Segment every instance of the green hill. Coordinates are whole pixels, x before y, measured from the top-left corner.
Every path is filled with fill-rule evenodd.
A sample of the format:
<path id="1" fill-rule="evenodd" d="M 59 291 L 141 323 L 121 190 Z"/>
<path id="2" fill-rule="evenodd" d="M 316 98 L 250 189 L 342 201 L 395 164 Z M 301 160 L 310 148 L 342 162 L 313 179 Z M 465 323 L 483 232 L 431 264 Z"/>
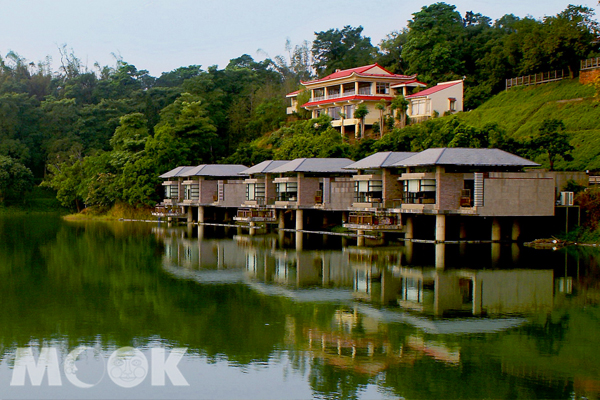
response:
<path id="1" fill-rule="evenodd" d="M 574 160 L 570 162 L 560 161 L 555 165 L 559 169 L 582 170 L 600 170 L 600 102 L 594 97 L 595 93 L 593 86 L 580 84 L 578 79 L 568 79 L 563 81 L 533 86 L 512 88 L 495 96 L 481 106 L 474 110 L 462 113 L 458 116 L 463 122 L 476 127 L 482 127 L 488 123 L 496 123 L 505 129 L 508 135 L 519 140 L 523 140 L 537 133 L 542 121 L 549 118 L 555 118 L 563 121 L 567 132 L 571 137 L 570 143 L 576 148 L 572 153 Z"/>

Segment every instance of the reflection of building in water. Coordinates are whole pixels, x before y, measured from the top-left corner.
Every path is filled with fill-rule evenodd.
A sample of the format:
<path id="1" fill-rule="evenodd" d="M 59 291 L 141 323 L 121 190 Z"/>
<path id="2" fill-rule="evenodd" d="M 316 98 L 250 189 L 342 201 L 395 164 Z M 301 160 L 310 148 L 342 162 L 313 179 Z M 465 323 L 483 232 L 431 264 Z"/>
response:
<path id="1" fill-rule="evenodd" d="M 163 234 L 165 249 L 164 264 L 202 271 L 235 271 L 240 281 L 252 280 L 293 289 L 312 287 L 351 289 L 354 299 L 385 305 L 398 305 L 401 309 L 433 315 L 443 315 L 459 312 L 475 315 L 520 313 L 549 310 L 553 304 L 554 283 L 552 270 L 486 270 L 426 268 L 410 268 L 401 266 L 401 251 L 396 248 L 368 249 L 362 248 L 347 248 L 341 251 L 301 251 L 280 249 L 274 237 L 253 238 L 240 236 L 233 240 L 203 240 L 182 238 L 175 232 L 171 234 Z M 217 276 L 211 275 L 211 280 L 219 280 Z M 318 297 L 319 293 L 313 292 L 314 297 Z M 232 281 L 230 276 L 224 281 Z"/>
<path id="2" fill-rule="evenodd" d="M 442 271 L 435 269 L 420 269 L 396 267 L 393 271 L 394 276 L 400 278 L 401 282 L 398 303 L 402 308 L 440 315 L 450 312 L 468 311 L 474 315 L 486 314 L 503 314 L 550 310 L 553 304 L 553 270 L 450 270 Z"/>

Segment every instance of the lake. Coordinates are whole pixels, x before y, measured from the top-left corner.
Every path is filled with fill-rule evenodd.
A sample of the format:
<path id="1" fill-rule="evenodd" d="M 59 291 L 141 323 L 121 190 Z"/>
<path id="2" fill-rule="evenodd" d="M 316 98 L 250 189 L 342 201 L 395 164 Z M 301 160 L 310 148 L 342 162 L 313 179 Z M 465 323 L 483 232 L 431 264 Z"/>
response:
<path id="1" fill-rule="evenodd" d="M 0 217 L 0 396 L 4 399 L 106 399 L 216 398 L 221 399 L 342 398 L 346 399 L 535 398 L 569 399 L 600 398 L 600 252 L 591 247 L 539 250 L 508 244 L 446 244 L 397 243 L 375 247 L 357 247 L 354 241 L 338 236 L 304 235 L 300 242 L 292 233 L 250 236 L 234 228 L 161 225 L 125 222 L 68 222 L 52 216 Z"/>

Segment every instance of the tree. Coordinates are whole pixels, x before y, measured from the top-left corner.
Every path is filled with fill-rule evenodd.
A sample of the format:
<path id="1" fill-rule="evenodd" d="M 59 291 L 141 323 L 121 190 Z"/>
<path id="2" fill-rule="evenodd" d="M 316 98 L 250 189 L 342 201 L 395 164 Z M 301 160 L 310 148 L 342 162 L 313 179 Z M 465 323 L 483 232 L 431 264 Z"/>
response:
<path id="1" fill-rule="evenodd" d="M 341 30 L 337 29 L 331 29 L 327 31 L 315 32 L 316 37 L 312 46 L 312 53 L 314 60 L 314 67 L 320 77 L 327 75 L 338 69 L 348 69 L 371 63 L 373 62 L 376 54 L 376 48 L 370 43 L 370 38 L 362 36 L 363 27 L 361 26 L 354 28 L 348 25 Z"/>
<path id="2" fill-rule="evenodd" d="M 464 72 L 461 58 L 460 43 L 459 39 L 463 33 L 464 28 L 462 16 L 456 11 L 456 7 L 445 3 L 436 3 L 429 6 L 422 7 L 421 11 L 413 14 L 413 18 L 408 24 L 409 31 L 406 42 L 402 50 L 402 57 L 407 63 L 409 73 L 419 73 L 423 80 L 427 82 L 437 82 L 463 76 Z"/>
<path id="3" fill-rule="evenodd" d="M 24 202 L 24 197 L 25 193 L 31 190 L 33 186 L 33 174 L 27 167 L 9 157 L 4 156 L 0 156 L 0 204 L 7 202 Z"/>
<path id="4" fill-rule="evenodd" d="M 404 128 L 406 123 L 406 113 L 409 105 L 409 101 L 405 99 L 404 95 L 398 95 L 392 100 L 391 107 L 392 111 L 396 111 L 396 120 L 399 124 L 399 128 Z"/>
<path id="5" fill-rule="evenodd" d="M 545 153 L 548 158 L 550 170 L 553 171 L 555 162 L 559 157 L 567 161 L 572 160 L 572 156 L 568 153 L 574 149 L 569 143 L 568 137 L 564 130 L 564 124 L 562 120 L 554 119 L 545 119 L 542 123 L 539 129 L 539 134 L 530 140 L 529 147 L 533 154 L 540 154 Z"/>
<path id="6" fill-rule="evenodd" d="M 360 136 L 358 133 L 354 136 L 357 138 L 364 138 L 365 131 L 364 123 L 365 116 L 369 114 L 369 112 L 365 104 L 361 104 L 355 109 L 353 117 L 360 120 Z"/>
<path id="7" fill-rule="evenodd" d="M 384 101 L 386 100 L 382 100 L 376 104 L 375 107 L 380 113 L 379 125 L 380 133 L 380 138 L 383 137 L 384 133 L 385 126 L 384 123 L 384 117 L 383 115 L 385 110 L 388 104 Z"/>

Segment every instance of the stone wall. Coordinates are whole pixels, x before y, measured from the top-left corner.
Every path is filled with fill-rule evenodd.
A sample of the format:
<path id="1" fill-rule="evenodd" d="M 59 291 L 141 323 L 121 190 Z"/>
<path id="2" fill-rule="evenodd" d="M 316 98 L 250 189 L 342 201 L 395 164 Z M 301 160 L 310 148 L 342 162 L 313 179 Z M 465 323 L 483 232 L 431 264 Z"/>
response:
<path id="1" fill-rule="evenodd" d="M 340 210 L 346 210 L 350 208 L 354 200 L 354 180 L 351 178 L 342 178 L 338 177 L 331 180 L 330 185 L 330 190 L 329 203 L 325 205 L 327 209 Z"/>
<path id="2" fill-rule="evenodd" d="M 484 180 L 484 206 L 478 208 L 478 214 L 482 216 L 553 216 L 555 205 L 555 188 L 554 179 L 550 178 L 544 178 L 526 177 L 526 173 L 522 178 L 492 178 L 490 173 L 490 178 Z"/>
<path id="3" fill-rule="evenodd" d="M 598 69 L 594 69 L 582 71 L 580 72 L 579 79 L 580 84 L 589 84 L 593 83 L 596 78 L 600 75 L 600 68 Z"/>

